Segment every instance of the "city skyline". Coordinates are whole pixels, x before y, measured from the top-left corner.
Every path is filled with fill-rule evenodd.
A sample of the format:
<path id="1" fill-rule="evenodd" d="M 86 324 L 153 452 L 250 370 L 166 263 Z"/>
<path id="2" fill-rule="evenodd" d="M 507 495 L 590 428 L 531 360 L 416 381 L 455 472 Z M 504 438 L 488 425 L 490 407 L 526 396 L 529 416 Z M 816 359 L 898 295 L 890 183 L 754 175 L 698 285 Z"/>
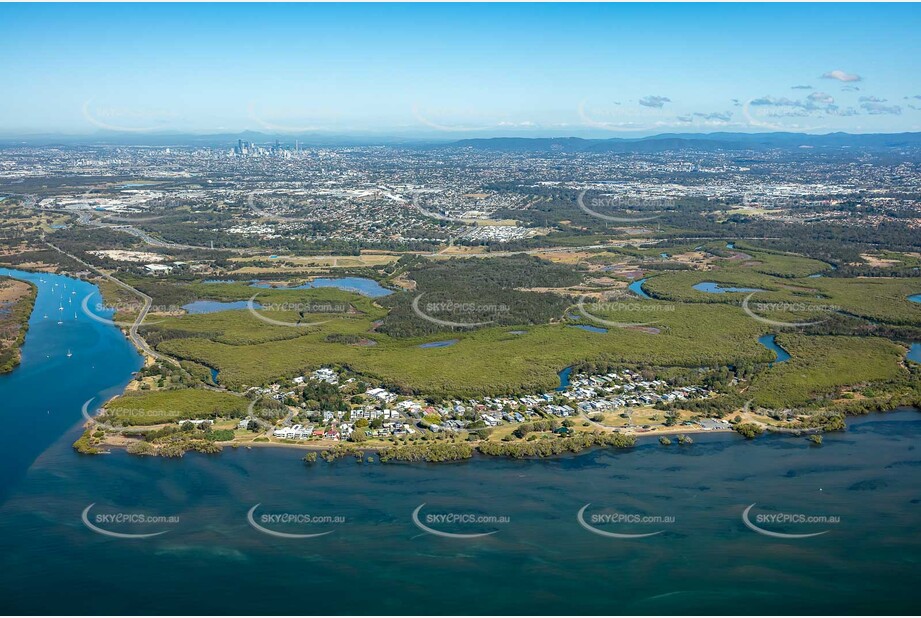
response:
<path id="1" fill-rule="evenodd" d="M 908 5 L 675 5 L 666 12 L 649 5 L 238 5 L 0 6 L 0 34 L 6 42 L 0 74 L 12 92 L 0 102 L 0 137 L 46 134 L 91 135 L 103 133 L 234 133 L 252 130 L 269 134 L 385 135 L 453 139 L 488 135 L 612 137 L 637 137 L 672 132 L 761 131 L 884 133 L 921 130 L 921 80 L 912 66 L 921 46 L 914 35 L 921 23 L 918 8 Z"/>

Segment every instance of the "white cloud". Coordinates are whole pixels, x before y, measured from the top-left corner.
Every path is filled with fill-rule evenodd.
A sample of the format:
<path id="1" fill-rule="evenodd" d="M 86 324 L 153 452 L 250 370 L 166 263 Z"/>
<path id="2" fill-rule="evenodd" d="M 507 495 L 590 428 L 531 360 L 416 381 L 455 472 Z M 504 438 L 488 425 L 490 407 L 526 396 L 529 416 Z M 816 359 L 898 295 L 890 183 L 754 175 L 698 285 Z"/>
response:
<path id="1" fill-rule="evenodd" d="M 663 96 L 650 95 L 640 99 L 639 104 L 646 107 L 661 108 L 663 107 L 665 103 L 671 102 L 670 98 Z"/>
<path id="2" fill-rule="evenodd" d="M 834 98 L 826 93 L 820 92 L 812 92 L 808 97 L 809 100 L 815 103 L 823 105 L 832 105 L 834 102 Z"/>
<path id="3" fill-rule="evenodd" d="M 859 106 L 869 114 L 874 115 L 900 115 L 902 110 L 900 106 L 896 105 L 888 105 L 878 102 L 864 102 Z"/>
<path id="4" fill-rule="evenodd" d="M 730 121 L 732 116 L 732 112 L 713 112 L 707 113 L 695 112 L 693 116 L 707 120 L 716 120 L 726 122 Z"/>
<path id="5" fill-rule="evenodd" d="M 827 79 L 834 79 L 843 82 L 856 82 L 862 80 L 861 76 L 855 74 L 851 74 L 841 70 L 833 70 L 822 75 L 821 77 Z"/>

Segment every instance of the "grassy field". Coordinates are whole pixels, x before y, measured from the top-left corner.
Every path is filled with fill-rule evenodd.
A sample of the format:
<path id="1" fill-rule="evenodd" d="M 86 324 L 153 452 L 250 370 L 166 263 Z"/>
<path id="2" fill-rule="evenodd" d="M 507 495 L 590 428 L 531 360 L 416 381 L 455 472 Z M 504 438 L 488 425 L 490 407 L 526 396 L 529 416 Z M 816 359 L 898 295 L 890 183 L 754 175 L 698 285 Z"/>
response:
<path id="1" fill-rule="evenodd" d="M 219 416 L 243 416 L 250 401 L 242 397 L 229 393 L 200 389 L 176 389 L 156 391 L 136 391 L 127 393 L 112 400 L 105 406 L 106 418 L 109 422 L 124 425 L 151 425 L 185 419 L 203 419 Z"/>

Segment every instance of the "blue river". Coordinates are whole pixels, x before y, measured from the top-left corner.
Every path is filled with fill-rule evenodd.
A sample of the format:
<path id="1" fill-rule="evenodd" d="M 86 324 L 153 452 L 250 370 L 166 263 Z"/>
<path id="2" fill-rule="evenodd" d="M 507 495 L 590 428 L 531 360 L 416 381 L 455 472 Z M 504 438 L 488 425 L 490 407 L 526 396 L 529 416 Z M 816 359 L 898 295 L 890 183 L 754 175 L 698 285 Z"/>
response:
<path id="1" fill-rule="evenodd" d="M 377 281 L 371 279 L 358 277 L 343 277 L 339 278 L 318 278 L 297 286 L 285 287 L 282 289 L 302 289 L 330 287 L 352 292 L 373 298 L 377 298 L 389 295 L 394 291 L 381 286 Z M 274 284 L 266 282 L 251 283 L 252 287 L 271 288 Z"/>
<path id="2" fill-rule="evenodd" d="M 121 332 L 113 326 L 92 319 L 84 314 L 79 305 L 89 293 L 88 307 L 92 308 L 103 301 L 95 285 L 63 276 L 26 272 L 0 268 L 0 274 L 31 282 L 39 288 L 19 366 L 12 373 L 0 375 L 0 397 L 4 430 L 0 435 L 0 459 L 4 473 L 0 485 L 0 496 L 6 495 L 10 488 L 44 450 L 65 434 L 79 428 L 82 421 L 81 406 L 89 398 L 100 402 L 120 393 L 141 365 L 141 358 Z"/>
<path id="3" fill-rule="evenodd" d="M 651 299 L 651 297 L 644 291 L 642 286 L 646 282 L 647 278 L 641 278 L 641 279 L 634 281 L 630 284 L 629 283 L 628 289 L 642 298 L 647 299 Z"/>
<path id="4" fill-rule="evenodd" d="M 713 282 L 701 282 L 692 286 L 693 289 L 708 293 L 715 293 L 717 294 L 728 293 L 758 292 L 763 290 L 756 288 L 752 288 L 729 286 Z"/>
<path id="5" fill-rule="evenodd" d="M 118 392 L 140 366 L 140 358 L 117 329 L 81 316 L 57 323 L 51 316 L 67 302 L 62 284 L 77 297 L 94 292 L 93 286 L 58 276 L 13 274 L 42 284 L 19 368 L 0 378 L 4 426 L 2 496 L 0 500 L 0 597 L 4 614 L 526 614 L 908 614 L 917 611 L 921 554 L 921 415 L 913 408 L 849 419 L 847 432 L 827 434 L 820 448 L 797 436 L 764 436 L 751 442 L 734 433 L 696 434 L 693 445 L 663 447 L 650 438 L 627 450 L 602 449 L 544 460 L 512 460 L 481 457 L 455 464 L 404 464 L 358 463 L 352 458 L 306 466 L 298 449 L 227 449 L 220 455 L 187 454 L 183 459 L 141 458 L 119 451 L 103 456 L 79 456 L 70 447 L 81 431 L 81 404 L 90 397 L 100 400 Z M 656 524 L 605 524 L 594 516 L 611 512 L 660 518 Z M 776 514 L 826 517 L 820 524 L 770 524 L 756 518 Z M 751 530 L 741 516 L 752 508 L 750 521 L 786 534 L 823 534 L 806 538 L 776 539 Z M 438 524 L 447 513 L 487 517 L 490 524 Z M 657 535 L 630 539 L 604 537 L 590 531 L 583 522 L 609 532 Z M 269 514 L 319 518 L 319 522 L 272 523 Z M 490 533 L 486 536 L 447 538 L 425 530 L 422 525 L 451 534 Z M 288 534 L 323 534 L 311 537 L 280 537 L 260 531 L 257 526 Z M 99 531 L 157 536 L 120 538 Z M 160 518 L 155 522 L 136 522 L 137 515 Z"/>
<path id="6" fill-rule="evenodd" d="M 775 335 L 763 335 L 758 339 L 759 343 L 775 353 L 777 357 L 775 362 L 779 363 L 787 361 L 792 357 L 790 355 L 786 350 L 775 342 Z"/>

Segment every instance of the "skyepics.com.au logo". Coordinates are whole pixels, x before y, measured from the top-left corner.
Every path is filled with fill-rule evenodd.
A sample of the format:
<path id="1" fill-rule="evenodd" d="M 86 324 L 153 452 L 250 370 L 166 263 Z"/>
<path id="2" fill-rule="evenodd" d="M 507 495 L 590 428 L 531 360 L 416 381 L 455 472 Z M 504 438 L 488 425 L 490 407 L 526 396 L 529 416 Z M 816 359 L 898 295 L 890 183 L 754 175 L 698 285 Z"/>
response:
<path id="1" fill-rule="evenodd" d="M 295 105 L 260 104 L 252 100 L 247 106 L 248 116 L 263 128 L 272 132 L 292 135 L 325 130 L 329 130 L 342 121 L 339 109 L 334 107 Z"/>
<path id="2" fill-rule="evenodd" d="M 270 191 L 251 191 L 246 196 L 245 201 L 247 209 L 259 218 L 270 219 L 275 221 L 295 224 L 300 221 L 293 217 L 289 217 L 275 213 L 267 208 L 277 209 L 286 207 L 290 204 L 291 196 L 284 194 L 276 194 Z"/>
<path id="3" fill-rule="evenodd" d="M 760 322 L 777 327 L 806 327 L 816 325 L 826 321 L 835 313 L 841 311 L 841 306 L 834 305 L 803 303 L 775 302 L 751 302 L 752 297 L 758 292 L 751 292 L 743 300 L 741 305 L 744 312 L 750 317 Z M 772 319 L 764 316 L 763 313 L 808 314 L 826 315 L 822 319 L 806 321 L 787 321 Z"/>
<path id="4" fill-rule="evenodd" d="M 816 527 L 823 527 L 840 524 L 841 520 L 839 516 L 831 515 L 814 515 L 781 511 L 752 514 L 753 509 L 757 503 L 752 503 L 742 512 L 742 520 L 746 527 L 761 535 L 773 538 L 784 539 L 802 539 L 820 536 L 831 531 L 827 529 L 815 531 Z M 782 531 L 797 528 L 802 526 L 811 531 L 795 533 Z"/>
<path id="5" fill-rule="evenodd" d="M 638 539 L 656 536 L 666 531 L 662 526 L 673 525 L 676 521 L 675 516 L 665 515 L 652 515 L 637 513 L 624 513 L 620 512 L 596 513 L 586 516 L 586 512 L 591 505 L 590 503 L 583 506 L 576 515 L 577 522 L 584 529 L 594 534 L 608 538 L 623 539 Z"/>
<path id="6" fill-rule="evenodd" d="M 89 409 L 94 398 L 90 398 L 82 406 L 81 413 L 86 421 L 91 422 L 104 429 L 116 430 L 112 423 L 119 424 L 129 424 L 136 427 L 148 425 L 157 425 L 181 418 L 188 413 L 178 410 L 138 408 L 122 406 L 116 406 L 94 409 L 92 414 Z M 200 426 L 204 423 L 213 423 L 206 419 L 197 419 L 193 421 L 190 417 L 188 421 Z"/>
<path id="7" fill-rule="evenodd" d="M 169 527 L 179 524 L 179 515 L 155 515 L 134 511 L 123 511 L 108 513 L 99 513 L 91 516 L 90 512 L 96 503 L 91 503 L 82 511 L 81 520 L 85 527 L 98 534 L 109 537 L 125 539 L 141 539 L 159 536 L 170 532 Z"/>
<path id="8" fill-rule="evenodd" d="M 157 221 L 165 218 L 165 215 L 143 216 L 138 217 L 128 216 L 107 215 L 101 218 L 104 223 L 113 223 L 118 224 L 111 227 L 119 228 L 123 228 L 128 225 L 139 223 L 143 223 Z"/>
<path id="9" fill-rule="evenodd" d="M 316 326 L 329 322 L 331 318 L 322 320 L 304 319 L 309 315 L 334 315 L 347 313 L 352 309 L 348 303 L 342 303 L 323 301 L 313 301 L 304 303 L 296 302 L 264 303 L 257 303 L 256 299 L 261 293 L 257 292 L 247 301 L 247 308 L 251 314 L 261 321 L 271 325 L 302 328 Z M 269 317 L 268 313 L 273 313 L 281 315 L 297 315 L 298 319 L 294 321 Z"/>
<path id="10" fill-rule="evenodd" d="M 418 194 L 413 196 L 412 204 L 417 211 L 424 216 L 443 221 L 466 224 L 470 224 L 471 220 L 453 216 L 437 213 L 425 208 L 421 204 L 420 199 Z"/>
<path id="11" fill-rule="evenodd" d="M 605 214 L 599 210 L 605 209 L 615 212 L 622 212 L 626 210 L 641 212 L 653 208 L 663 208 L 671 202 L 658 199 L 648 200 L 620 197 L 605 196 L 597 197 L 588 200 L 591 205 L 586 204 L 586 190 L 581 190 L 577 197 L 577 205 L 582 211 L 591 216 L 608 222 L 626 224 L 635 224 L 654 220 L 660 218 L 663 214 L 643 215 L 638 214 L 627 216 Z"/>
<path id="12" fill-rule="evenodd" d="M 588 296 L 582 295 L 576 305 L 579 313 L 586 318 L 592 321 L 605 326 L 617 328 L 633 328 L 653 325 L 660 320 L 645 320 L 646 317 L 675 311 L 674 305 L 651 301 L 618 301 L 596 302 L 590 304 L 592 311 L 587 308 L 585 302 Z M 644 318 L 644 321 L 626 322 L 611 320 L 599 317 L 596 313 L 626 313 Z"/>
<path id="13" fill-rule="evenodd" d="M 164 322 L 165 318 L 155 319 L 149 318 L 149 313 L 162 314 L 174 314 L 178 315 L 186 313 L 182 306 L 174 305 L 156 305 L 152 304 L 148 307 L 141 301 L 116 302 L 112 303 L 101 302 L 91 303 L 92 293 L 84 297 L 80 305 L 82 313 L 93 320 L 108 325 L 113 325 L 126 328 L 134 325 L 135 320 L 117 320 L 112 318 L 119 315 L 137 316 L 144 314 L 143 324 L 150 325 Z M 106 313 L 113 317 L 105 317 Z"/>
<path id="14" fill-rule="evenodd" d="M 257 515 L 256 511 L 262 505 L 259 503 L 250 508 L 247 514 L 247 520 L 251 527 L 261 533 L 278 538 L 293 539 L 305 539 L 322 537 L 333 533 L 335 529 L 324 529 L 343 524 L 347 521 L 343 515 L 322 515 L 299 512 L 265 512 Z M 302 530 L 294 533 L 295 529 Z"/>
<path id="15" fill-rule="evenodd" d="M 577 110 L 578 115 L 583 125 L 598 129 L 615 132 L 624 132 L 647 131 L 661 125 L 661 109 L 670 101 L 666 96 L 646 96 L 634 105 L 624 101 L 612 101 L 604 106 L 584 100 L 580 101 Z"/>
<path id="16" fill-rule="evenodd" d="M 466 132 L 483 131 L 500 126 L 507 127 L 517 125 L 492 118 L 488 118 L 474 109 L 450 108 L 443 107 L 425 106 L 417 102 L 412 104 L 411 111 L 412 115 L 420 124 L 439 131 L 448 132 Z"/>
<path id="17" fill-rule="evenodd" d="M 425 533 L 445 538 L 460 539 L 472 539 L 486 537 L 496 534 L 500 531 L 496 526 L 507 525 L 510 521 L 510 517 L 503 515 L 497 515 L 469 512 L 448 512 L 420 514 L 426 503 L 422 503 L 412 513 L 411 518 L 414 525 Z"/>
<path id="18" fill-rule="evenodd" d="M 178 115 L 167 110 L 135 107 L 105 105 L 96 103 L 92 100 L 86 100 L 81 109 L 84 119 L 93 126 L 110 131 L 136 133 L 145 133 L 169 128 L 169 123 L 177 119 Z"/>
<path id="19" fill-rule="evenodd" d="M 425 293 L 421 293 L 414 298 L 411 304 L 413 312 L 422 319 L 440 326 L 462 328 L 472 328 L 492 324 L 502 317 L 510 315 L 510 309 L 508 305 L 500 303 L 460 302 L 450 300 L 433 300 L 422 304 L 422 299 Z"/>

